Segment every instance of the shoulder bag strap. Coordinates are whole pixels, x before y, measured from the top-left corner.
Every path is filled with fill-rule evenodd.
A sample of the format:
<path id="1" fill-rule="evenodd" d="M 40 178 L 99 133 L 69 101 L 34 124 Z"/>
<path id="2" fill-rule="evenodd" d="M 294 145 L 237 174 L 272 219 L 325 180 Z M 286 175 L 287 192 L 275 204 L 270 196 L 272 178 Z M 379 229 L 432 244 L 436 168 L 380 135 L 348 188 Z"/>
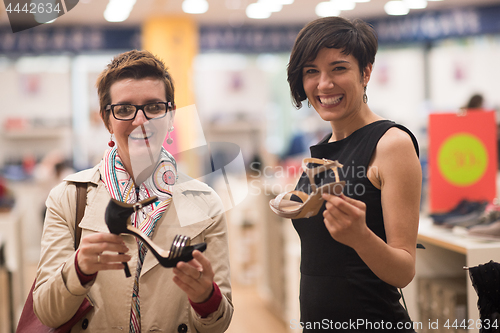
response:
<path id="1" fill-rule="evenodd" d="M 87 183 L 76 183 L 76 190 L 77 194 L 76 209 L 75 228 L 74 249 L 78 249 L 81 237 L 82 229 L 78 226 L 84 215 L 85 208 L 86 204 L 87 194 Z"/>

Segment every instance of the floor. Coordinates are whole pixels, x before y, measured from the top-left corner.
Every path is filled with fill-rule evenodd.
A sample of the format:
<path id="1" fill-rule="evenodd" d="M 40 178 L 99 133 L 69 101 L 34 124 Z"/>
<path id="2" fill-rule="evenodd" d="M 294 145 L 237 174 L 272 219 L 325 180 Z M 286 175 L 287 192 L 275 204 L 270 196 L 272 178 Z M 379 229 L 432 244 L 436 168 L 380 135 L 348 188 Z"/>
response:
<path id="1" fill-rule="evenodd" d="M 233 304 L 235 309 L 230 327 L 226 332 L 231 333 L 252 333 L 256 332 L 263 333 L 287 333 L 286 324 L 275 316 L 272 312 L 268 310 L 265 303 L 258 295 L 254 286 L 247 286 L 235 285 L 234 282 L 232 287 L 233 293 Z"/>

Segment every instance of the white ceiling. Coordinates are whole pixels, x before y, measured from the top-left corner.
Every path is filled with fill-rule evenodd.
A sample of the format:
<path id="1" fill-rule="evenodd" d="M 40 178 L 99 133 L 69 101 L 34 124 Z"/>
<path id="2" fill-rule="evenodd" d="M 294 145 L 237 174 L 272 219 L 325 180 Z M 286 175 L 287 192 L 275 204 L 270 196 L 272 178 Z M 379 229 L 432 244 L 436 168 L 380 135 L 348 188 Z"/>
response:
<path id="1" fill-rule="evenodd" d="M 245 9 L 248 4 L 256 2 L 258 0 L 207 0 L 209 4 L 208 12 L 191 16 L 201 24 L 212 24 L 225 25 L 230 24 L 234 26 L 251 24 L 255 25 L 292 24 L 303 24 L 319 17 L 315 15 L 315 8 L 318 3 L 326 0 L 295 0 L 293 4 L 284 6 L 281 12 L 272 14 L 270 18 L 262 20 L 248 19 L 245 14 Z M 58 25 L 86 24 L 91 25 L 97 24 L 118 26 L 123 25 L 136 25 L 140 24 L 149 17 L 161 15 L 187 15 L 182 12 L 181 6 L 183 0 L 137 0 L 129 17 L 124 23 L 109 23 L 104 20 L 103 13 L 108 2 L 107 0 L 80 0 L 77 6 L 67 14 L 57 19 L 53 24 Z M 349 18 L 357 17 L 361 18 L 386 17 L 383 7 L 388 0 L 372 0 L 367 3 L 357 3 L 355 10 L 342 12 L 341 16 Z M 409 13 L 452 8 L 475 5 L 500 4 L 500 0 L 444 0 L 442 1 L 428 1 L 428 7 L 424 10 L 413 10 Z M 2 5 L 0 5 L 0 24 L 8 24 L 7 16 Z"/>

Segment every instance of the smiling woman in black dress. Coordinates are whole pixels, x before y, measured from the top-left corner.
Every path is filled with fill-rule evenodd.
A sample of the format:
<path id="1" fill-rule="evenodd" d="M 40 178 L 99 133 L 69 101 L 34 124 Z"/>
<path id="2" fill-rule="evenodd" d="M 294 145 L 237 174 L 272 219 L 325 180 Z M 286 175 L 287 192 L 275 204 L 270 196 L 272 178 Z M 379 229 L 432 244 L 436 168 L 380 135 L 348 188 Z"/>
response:
<path id="1" fill-rule="evenodd" d="M 414 332 L 411 320 L 399 302 L 400 298 L 397 288 L 405 287 L 414 277 L 421 185 L 421 169 L 418 157 L 418 143 L 409 130 L 372 112 L 367 103 L 366 87 L 370 79 L 378 45 L 376 35 L 372 28 L 361 20 L 350 21 L 339 17 L 328 17 L 313 21 L 304 27 L 297 37 L 288 66 L 288 78 L 294 103 L 298 108 L 306 98 L 323 120 L 331 124 L 332 133 L 310 149 L 312 157 L 339 161 L 344 167 L 339 169 L 340 177 L 346 183 L 342 196 L 324 194 L 325 203 L 317 216 L 293 220 L 293 224 L 300 237 L 302 250 L 300 297 L 301 321 L 305 332 L 332 330 L 359 332 Z M 296 189 L 310 194 L 309 178 L 303 175 L 299 181 Z M 320 172 L 316 177 L 316 184 L 326 184 L 332 175 Z"/>

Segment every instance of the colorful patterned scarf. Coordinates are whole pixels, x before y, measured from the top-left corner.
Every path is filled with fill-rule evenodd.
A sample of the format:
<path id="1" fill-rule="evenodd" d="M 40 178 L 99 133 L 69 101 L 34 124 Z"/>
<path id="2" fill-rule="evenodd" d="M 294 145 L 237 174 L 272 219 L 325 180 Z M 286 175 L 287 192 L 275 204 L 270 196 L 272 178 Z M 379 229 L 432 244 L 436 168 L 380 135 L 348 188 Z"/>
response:
<path id="1" fill-rule="evenodd" d="M 144 233 L 147 237 L 151 238 L 156 224 L 169 205 L 172 199 L 172 192 L 177 176 L 177 167 L 176 162 L 172 155 L 162 148 L 159 161 L 151 176 L 143 183 L 138 186 L 134 183 L 131 177 L 125 169 L 123 164 L 117 153 L 117 148 L 115 147 L 106 151 L 103 159 L 99 168 L 102 180 L 107 190 L 113 199 L 128 203 L 134 203 L 155 195 L 158 196 L 159 200 L 138 212 L 132 214 L 131 219 L 133 225 Z M 136 239 L 138 244 L 139 254 L 137 269 L 136 273 L 132 298 L 132 304 L 130 323 L 130 332 L 138 333 L 141 332 L 139 287 L 139 278 L 146 253 L 148 248 L 141 241 Z"/>

